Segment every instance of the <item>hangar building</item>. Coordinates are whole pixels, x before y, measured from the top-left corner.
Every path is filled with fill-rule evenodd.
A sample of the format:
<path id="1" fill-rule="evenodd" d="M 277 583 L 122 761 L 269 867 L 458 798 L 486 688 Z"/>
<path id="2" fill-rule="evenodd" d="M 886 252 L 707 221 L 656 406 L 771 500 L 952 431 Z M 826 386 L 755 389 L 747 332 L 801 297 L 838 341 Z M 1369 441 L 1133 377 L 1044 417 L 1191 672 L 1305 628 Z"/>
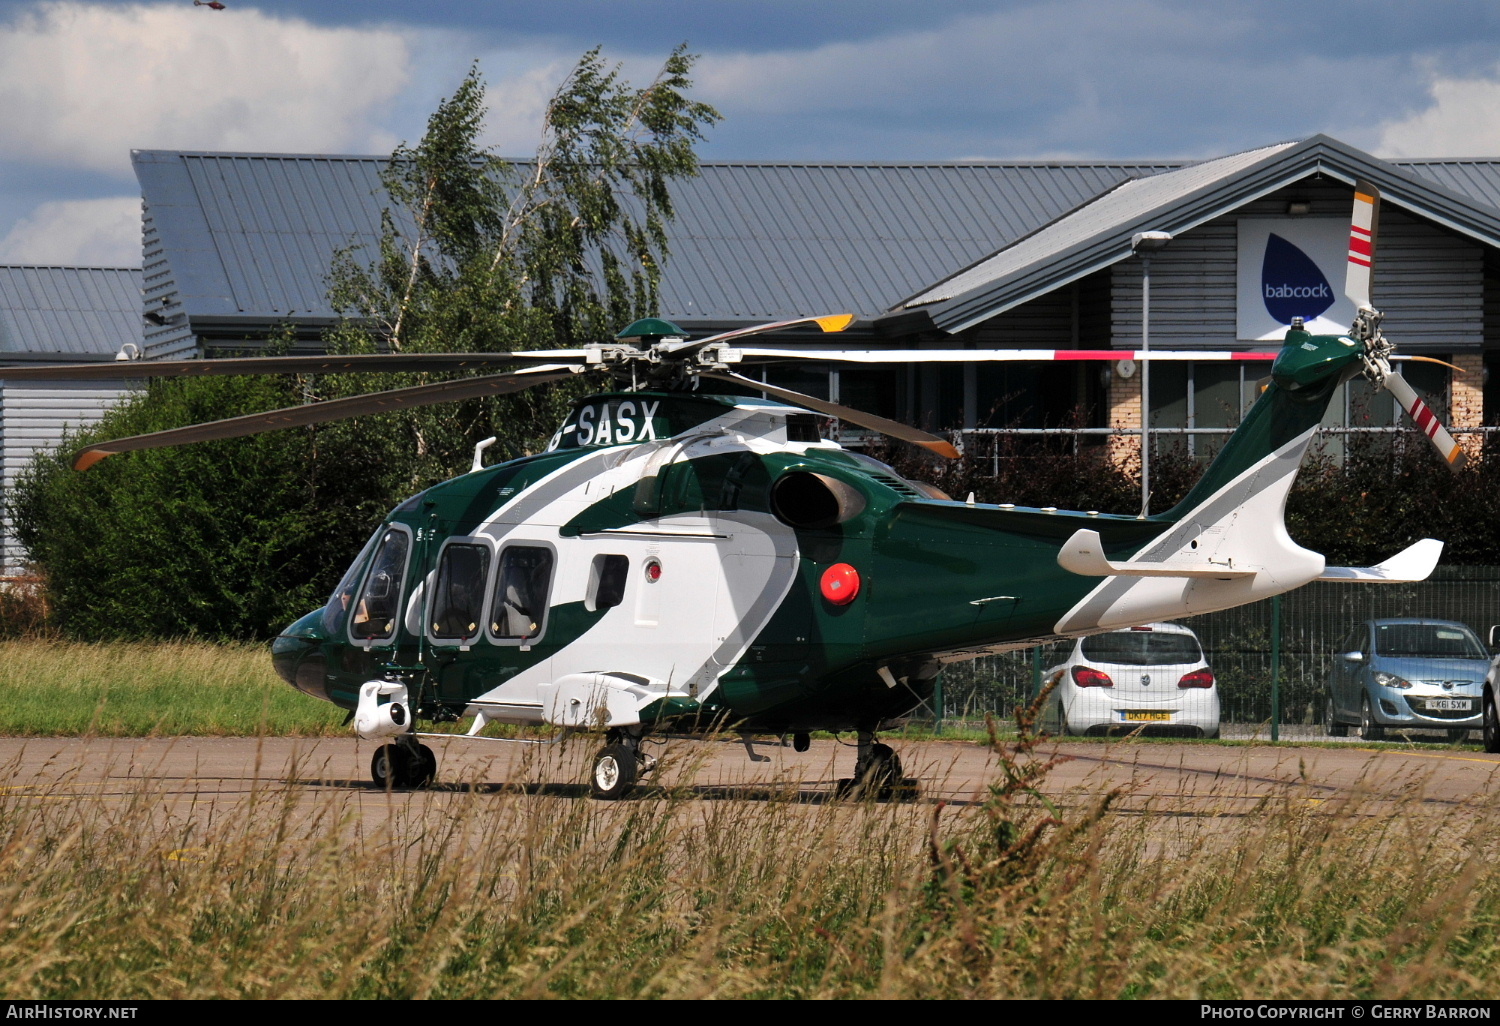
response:
<path id="1" fill-rule="evenodd" d="M 1486 361 L 1500 351 L 1500 159 L 1382 160 L 1324 135 L 1197 162 L 977 162 L 918 164 L 703 163 L 699 178 L 673 184 L 677 212 L 662 290 L 662 315 L 697 334 L 815 313 L 853 311 L 860 319 L 840 341 L 875 346 L 1134 350 L 1141 346 L 1143 258 L 1131 249 L 1136 233 L 1166 232 L 1172 240 L 1150 256 L 1150 346 L 1173 349 L 1269 351 L 1295 312 L 1318 326 L 1345 326 L 1353 310 L 1342 297 L 1343 255 L 1354 180 L 1372 181 L 1384 195 L 1374 301 L 1386 314 L 1385 331 L 1403 351 L 1451 359 L 1461 376 L 1431 365 L 1405 365 L 1409 380 L 1461 431 L 1485 423 Z M 379 180 L 383 157 L 137 151 L 132 156 L 143 194 L 145 350 L 149 358 L 252 349 L 272 328 L 291 323 L 309 348 L 336 315 L 324 298 L 326 272 L 336 250 L 373 243 L 386 202 Z M 1140 382 L 1129 363 L 1037 362 L 849 369 L 831 365 L 769 371 L 775 383 L 939 429 L 1052 428 L 1140 431 Z M 1206 450 L 1238 421 L 1264 364 L 1197 361 L 1155 367 L 1150 401 L 1151 429 Z M 1330 427 L 1395 423 L 1391 401 L 1355 383 L 1330 415 Z M 1500 415 L 1500 396 L 1491 394 L 1489 421 Z"/>

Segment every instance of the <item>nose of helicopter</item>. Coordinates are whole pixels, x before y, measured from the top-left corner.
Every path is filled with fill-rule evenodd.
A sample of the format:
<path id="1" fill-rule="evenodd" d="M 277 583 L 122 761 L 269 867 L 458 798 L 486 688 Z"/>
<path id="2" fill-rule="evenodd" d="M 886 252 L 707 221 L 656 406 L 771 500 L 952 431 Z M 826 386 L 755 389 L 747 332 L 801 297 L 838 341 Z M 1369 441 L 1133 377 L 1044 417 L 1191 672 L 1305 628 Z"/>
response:
<path id="1" fill-rule="evenodd" d="M 291 686 L 320 699 L 330 700 L 327 689 L 326 659 L 322 645 L 327 639 L 321 623 L 321 609 L 308 614 L 287 627 L 273 640 L 271 647 L 273 666 L 277 674 Z"/>

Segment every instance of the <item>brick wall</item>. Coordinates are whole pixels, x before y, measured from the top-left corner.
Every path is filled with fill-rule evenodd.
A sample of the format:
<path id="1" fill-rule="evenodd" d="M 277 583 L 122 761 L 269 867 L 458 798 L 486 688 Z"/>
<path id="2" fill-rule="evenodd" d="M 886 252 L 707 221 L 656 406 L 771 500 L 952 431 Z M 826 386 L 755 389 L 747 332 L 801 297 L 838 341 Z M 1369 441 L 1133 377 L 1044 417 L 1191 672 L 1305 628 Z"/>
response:
<path id="1" fill-rule="evenodd" d="M 1479 352 L 1454 354 L 1451 362 L 1463 372 L 1452 374 L 1449 413 L 1449 428 L 1484 426 L 1483 381 L 1483 354 Z M 1455 434 L 1470 459 L 1479 456 L 1482 446 L 1482 436 L 1478 434 Z"/>
<path id="2" fill-rule="evenodd" d="M 1122 377 L 1117 370 L 1112 374 L 1108 389 L 1109 418 L 1108 425 L 1114 428 L 1139 430 L 1141 426 L 1141 384 L 1140 367 L 1137 363 L 1137 372 L 1129 378 Z M 1140 458 L 1140 436 L 1115 435 L 1109 437 L 1107 447 L 1110 460 L 1118 466 L 1132 466 L 1138 469 Z M 1117 365 L 1111 364 L 1112 369 Z"/>

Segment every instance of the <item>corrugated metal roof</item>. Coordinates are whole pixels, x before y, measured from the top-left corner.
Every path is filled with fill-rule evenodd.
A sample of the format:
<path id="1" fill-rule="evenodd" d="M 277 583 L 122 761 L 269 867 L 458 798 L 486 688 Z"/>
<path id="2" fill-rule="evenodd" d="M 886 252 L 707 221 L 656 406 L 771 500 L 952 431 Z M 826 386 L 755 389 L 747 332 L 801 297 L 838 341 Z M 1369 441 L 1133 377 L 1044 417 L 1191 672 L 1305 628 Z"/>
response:
<path id="1" fill-rule="evenodd" d="M 1282 143 L 1125 182 L 1003 250 L 908 300 L 904 305 L 909 308 L 956 298 L 1070 249 L 1098 235 L 1125 226 L 1135 227 L 1142 218 L 1181 198 L 1235 176 L 1251 166 L 1296 144 Z"/>
<path id="2" fill-rule="evenodd" d="M 872 317 L 902 297 L 1130 177 L 1171 168 L 1162 162 L 978 163 L 941 164 L 830 164 L 704 163 L 699 177 L 673 184 L 676 218 L 669 228 L 671 254 L 662 285 L 662 314 L 687 321 L 767 319 L 818 309 L 850 309 Z M 386 200 L 378 178 L 384 157 L 190 153 L 139 150 L 134 156 L 136 172 L 190 318 L 332 316 L 324 297 L 328 267 L 335 252 L 351 245 L 372 245 Z"/>
<path id="3" fill-rule="evenodd" d="M 1500 159 L 1421 159 L 1417 160 L 1393 160 L 1392 163 L 1420 177 L 1434 182 L 1461 195 L 1500 209 Z"/>
<path id="4" fill-rule="evenodd" d="M 126 341 L 140 344 L 142 338 L 141 273 L 138 269 L 0 265 L 0 353 L 112 357 Z"/>
<path id="5" fill-rule="evenodd" d="M 956 297 L 961 282 L 982 282 L 1004 263 L 976 264 L 1003 250 L 1043 251 L 1034 233 L 1099 196 L 1088 219 L 1107 207 L 1119 215 L 1229 180 L 1248 165 L 1295 144 L 1281 144 L 1210 161 L 869 163 L 704 163 L 698 178 L 673 184 L 677 218 L 669 227 L 671 253 L 662 285 L 662 315 L 690 323 L 770 320 L 818 310 L 847 309 L 872 318 L 917 292 L 926 304 L 939 296 Z M 216 319 L 244 323 L 333 317 L 325 299 L 327 270 L 336 251 L 351 246 L 373 248 L 386 198 L 378 177 L 386 158 L 376 156 L 202 153 L 137 150 L 133 157 L 144 198 L 189 322 L 202 325 Z M 1500 207 L 1500 161 L 1496 160 L 1381 161 L 1486 206 Z"/>

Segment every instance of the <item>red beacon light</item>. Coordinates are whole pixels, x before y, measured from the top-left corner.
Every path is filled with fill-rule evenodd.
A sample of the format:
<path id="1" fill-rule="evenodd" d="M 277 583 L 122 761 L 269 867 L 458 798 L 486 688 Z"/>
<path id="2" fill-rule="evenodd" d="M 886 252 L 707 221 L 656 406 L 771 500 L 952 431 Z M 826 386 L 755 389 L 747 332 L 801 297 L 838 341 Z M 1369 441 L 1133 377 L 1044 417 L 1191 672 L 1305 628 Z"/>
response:
<path id="1" fill-rule="evenodd" d="M 840 606 L 847 605 L 857 597 L 861 584 L 859 573 L 851 564 L 839 563 L 828 567 L 822 574 L 820 585 L 823 597 L 832 604 Z"/>

